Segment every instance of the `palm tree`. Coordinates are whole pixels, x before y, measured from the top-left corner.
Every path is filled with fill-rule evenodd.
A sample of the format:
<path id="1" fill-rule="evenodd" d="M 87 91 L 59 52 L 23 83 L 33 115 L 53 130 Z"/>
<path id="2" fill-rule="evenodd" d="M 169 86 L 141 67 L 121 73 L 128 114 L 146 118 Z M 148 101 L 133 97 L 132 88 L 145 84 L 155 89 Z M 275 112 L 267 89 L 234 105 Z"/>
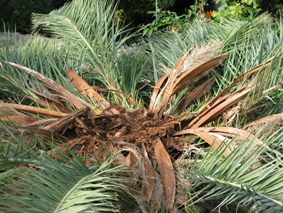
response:
<path id="1" fill-rule="evenodd" d="M 262 15 L 251 22 L 228 20 L 222 24 L 197 20 L 181 33 L 159 33 L 141 42 L 133 48 L 127 49 L 125 42 L 136 34 L 127 36 L 127 29 L 120 26 L 119 21 L 113 21 L 115 7 L 114 2 L 81 0 L 74 1 L 47 15 L 34 14 L 34 33 L 41 29 L 53 35 L 49 41 L 37 35 L 24 46 L 17 43 L 10 48 L 3 42 L 0 54 L 1 61 L 0 86 L 3 101 L 0 105 L 4 115 L 1 119 L 2 128 L 11 136 L 3 135 L 1 143 L 1 189 L 2 193 L 0 210 L 16 212 L 85 212 L 125 210 L 136 205 L 143 211 L 187 211 L 200 212 L 229 205 L 230 211 L 281 212 L 283 207 L 281 155 L 282 87 L 282 20 L 273 21 L 267 14 Z M 34 131 L 35 138 L 27 140 Z M 154 89 L 150 96 L 151 85 Z"/>

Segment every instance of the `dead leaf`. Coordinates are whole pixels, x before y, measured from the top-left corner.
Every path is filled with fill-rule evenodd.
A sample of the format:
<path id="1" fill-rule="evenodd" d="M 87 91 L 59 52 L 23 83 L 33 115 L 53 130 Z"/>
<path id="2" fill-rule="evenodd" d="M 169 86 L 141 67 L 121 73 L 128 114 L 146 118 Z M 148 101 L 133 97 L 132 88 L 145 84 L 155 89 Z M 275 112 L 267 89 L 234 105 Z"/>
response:
<path id="1" fill-rule="evenodd" d="M 216 150 L 222 143 L 223 142 L 216 137 L 212 135 L 208 134 L 208 132 L 202 131 L 196 131 L 201 128 L 195 128 L 193 129 L 189 129 L 178 132 L 174 134 L 174 136 L 178 135 L 187 134 L 193 134 L 198 136 L 208 143 L 209 145 L 213 146 L 212 149 L 212 150 Z M 232 152 L 227 148 L 225 153 L 223 155 L 226 157 Z M 223 149 L 224 148 L 227 146 L 223 145 Z M 210 128 L 209 128 L 207 129 L 212 129 Z"/>
<path id="2" fill-rule="evenodd" d="M 84 105 L 77 100 L 70 92 L 56 82 L 49 78 L 48 78 L 42 74 L 39 73 L 31 69 L 24 66 L 20 65 L 10 62 L 8 62 L 10 65 L 27 73 L 32 75 L 40 80 L 44 82 L 59 92 L 71 103 L 79 109 L 84 107 Z"/>
<path id="3" fill-rule="evenodd" d="M 10 107 L 14 109 L 26 112 L 29 112 L 37 115 L 41 115 L 44 116 L 57 118 L 66 116 L 69 114 L 56 111 L 40 108 L 17 104 L 5 103 L 0 103 L 0 106 L 5 107 Z"/>
<path id="4" fill-rule="evenodd" d="M 159 168 L 163 186 L 165 194 L 167 206 L 168 206 L 169 210 L 173 210 L 174 203 L 175 199 L 176 187 L 176 180 L 173 165 L 171 161 L 170 157 L 163 145 L 161 139 L 157 138 L 158 143 L 155 148 L 155 154 L 156 158 Z"/>
<path id="5" fill-rule="evenodd" d="M 151 112 L 154 107 L 156 100 L 156 99 L 158 95 L 161 91 L 161 90 L 165 85 L 165 83 L 168 77 L 168 74 L 163 75 L 160 79 L 159 79 L 154 87 L 153 92 L 153 94 L 151 96 L 150 104 L 148 108 L 148 112 L 151 113 Z"/>
<path id="6" fill-rule="evenodd" d="M 199 115 L 192 121 L 190 123 L 188 126 L 194 128 L 196 128 L 202 125 L 203 124 L 208 122 L 215 118 L 226 110 L 230 107 L 237 103 L 239 101 L 243 99 L 249 92 L 251 88 L 241 91 L 242 92 L 237 91 L 237 93 L 233 93 L 233 96 L 230 98 L 225 98 L 224 102 L 222 99 L 221 101 L 221 99 L 212 106 Z M 205 111 L 205 115 L 204 113 Z"/>
<path id="7" fill-rule="evenodd" d="M 210 71 L 220 63 L 226 59 L 230 55 L 225 55 L 215 58 L 212 59 L 193 68 L 192 69 L 185 72 L 177 79 L 173 86 L 173 89 L 178 89 L 176 88 L 180 87 L 189 80 L 198 75 L 204 72 Z"/>
<path id="8" fill-rule="evenodd" d="M 125 162 L 128 169 L 130 169 L 134 164 L 136 160 L 136 159 L 133 153 L 131 152 L 130 151 L 126 158 Z"/>
<path id="9" fill-rule="evenodd" d="M 193 101 L 196 99 L 200 98 L 205 95 L 215 82 L 214 76 L 213 78 L 211 78 L 207 81 L 206 81 L 202 84 L 194 89 L 188 93 L 184 100 L 180 103 L 178 107 L 178 111 L 179 113 L 184 111 L 187 106 Z"/>
<path id="10" fill-rule="evenodd" d="M 146 180 L 146 187 L 147 203 L 149 203 L 150 199 L 151 199 L 154 186 L 154 183 L 155 173 L 150 161 L 144 145 L 145 144 L 142 144 L 144 155 L 145 172 Z"/>
<path id="11" fill-rule="evenodd" d="M 250 126 L 262 123 L 269 121 L 272 122 L 277 119 L 281 119 L 279 118 L 283 119 L 283 113 L 279 113 L 281 114 L 277 114 L 265 117 L 258 120 L 257 120 L 245 125 L 245 126 L 241 128 L 244 129 L 245 129 Z"/>
<path id="12" fill-rule="evenodd" d="M 221 147 L 222 141 L 220 140 L 216 137 L 207 133 L 203 132 L 195 132 L 195 136 L 196 135 L 203 139 L 204 140 L 213 147 L 212 150 L 216 150 L 220 145 Z M 230 153 L 231 155 L 231 151 L 227 148 L 224 154 L 223 154 L 226 158 Z M 226 148 L 225 144 L 223 147 L 224 148 Z"/>
<path id="13" fill-rule="evenodd" d="M 66 107 L 53 98 L 52 98 L 49 96 L 43 94 L 31 88 L 29 88 L 39 99 L 46 102 L 47 105 L 47 102 L 52 104 L 56 106 L 56 111 L 58 111 L 58 110 L 64 113 L 69 113 L 73 112 Z M 56 94 L 54 94 L 48 93 L 51 95 L 56 97 L 56 95 L 59 99 L 60 96 Z M 31 97 L 27 96 L 25 96 L 29 98 Z"/>
<path id="14" fill-rule="evenodd" d="M 173 90 L 171 95 L 177 94 L 178 93 L 189 86 L 201 79 L 201 78 L 210 72 L 212 70 L 208 70 L 204 72 L 203 72 L 200 74 L 190 79 L 183 83 Z"/>
<path id="15" fill-rule="evenodd" d="M 87 113 L 89 109 L 88 107 L 84 107 L 84 108 L 78 110 L 71 113 L 66 116 L 63 117 L 59 119 L 55 122 L 55 121 L 48 125 L 44 127 L 44 129 L 56 132 L 60 132 L 63 128 L 71 123 L 73 123 L 77 118 L 77 117 Z"/>
<path id="16" fill-rule="evenodd" d="M 161 100 L 157 107 L 154 109 L 153 110 L 154 117 L 159 118 L 161 118 L 162 117 L 168 103 L 169 99 L 172 94 L 172 90 L 173 90 L 174 86 L 173 84 L 178 73 L 180 67 L 183 62 L 192 50 L 192 47 L 176 64 L 174 68 L 171 72 L 167 81 L 166 86 L 165 84 L 165 89 L 162 95 L 162 99 Z M 157 99 L 156 102 L 158 99 L 157 97 Z"/>
<path id="17" fill-rule="evenodd" d="M 51 102 L 50 100 L 46 99 L 45 100 L 37 99 L 34 98 L 29 96 L 25 96 L 28 98 L 31 100 L 32 100 L 42 106 L 48 109 L 50 109 L 55 111 L 66 112 L 64 113 L 69 112 L 71 111 L 69 109 L 67 112 L 66 108 L 67 109 L 66 107 L 62 105 L 55 102 Z"/>
<path id="18" fill-rule="evenodd" d="M 38 119 L 38 118 L 33 117 L 26 115 L 12 115 L 10 116 L 5 117 L 1 118 L 0 119 L 1 120 L 7 122 L 11 121 L 12 122 L 16 122 L 18 124 L 31 123 L 39 120 Z"/>
<path id="19" fill-rule="evenodd" d="M 208 104 L 211 105 L 213 104 L 219 99 L 229 92 L 230 89 L 235 86 L 238 82 L 242 81 L 250 76 L 255 74 L 260 71 L 262 67 L 265 68 L 270 65 L 271 61 L 274 57 L 269 58 L 266 62 L 262 63 L 261 64 L 257 66 L 245 73 L 238 77 L 229 85 L 217 96 L 216 97 L 211 99 Z"/>
<path id="20" fill-rule="evenodd" d="M 196 128 L 192 128 L 185 130 L 180 131 L 174 134 L 174 136 L 186 134 L 194 134 L 197 132 L 202 132 L 207 133 L 211 132 L 212 133 L 216 133 L 226 137 L 227 136 L 238 136 L 245 139 L 254 139 L 254 140 L 257 144 L 261 146 L 265 146 L 268 150 L 271 150 L 264 142 L 260 140 L 250 133 L 243 130 L 231 127 L 200 127 Z"/>
<path id="21" fill-rule="evenodd" d="M 110 105 L 107 101 L 94 90 L 77 74 L 73 71 L 67 68 L 66 71 L 67 74 L 70 81 L 79 91 L 81 95 L 85 96 L 85 93 L 89 98 L 98 99 L 102 105 L 103 110 L 104 109 L 109 107 Z"/>

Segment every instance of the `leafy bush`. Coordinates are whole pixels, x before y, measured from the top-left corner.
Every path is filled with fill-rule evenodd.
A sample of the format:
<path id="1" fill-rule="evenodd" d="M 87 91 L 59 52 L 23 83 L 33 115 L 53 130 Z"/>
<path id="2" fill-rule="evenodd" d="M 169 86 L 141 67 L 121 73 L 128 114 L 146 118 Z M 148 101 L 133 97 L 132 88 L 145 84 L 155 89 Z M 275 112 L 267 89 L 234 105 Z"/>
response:
<path id="1" fill-rule="evenodd" d="M 154 31 L 160 30 L 173 31 L 178 32 L 176 31 L 181 31 L 188 26 L 193 19 L 197 16 L 197 13 L 204 13 L 204 8 L 207 4 L 207 0 L 201 0 L 199 1 L 195 0 L 194 4 L 189 7 L 191 8 L 187 10 L 187 13 L 182 15 L 178 16 L 176 12 L 173 12 L 169 10 L 161 10 L 159 7 L 156 14 L 156 11 L 149 11 L 148 14 L 152 14 L 155 18 L 151 23 L 142 25 L 141 27 L 143 30 L 143 35 L 145 35 L 146 34 L 150 36 Z"/>
<path id="2" fill-rule="evenodd" d="M 216 21 L 222 21 L 226 18 L 233 18 L 243 20 L 252 20 L 259 11 L 260 13 L 261 9 L 259 8 L 259 4 L 256 3 L 256 0 L 246 0 L 240 1 L 232 0 L 234 1 L 228 0 L 216 0 L 216 4 L 217 3 L 221 2 L 221 6 L 217 9 L 219 10 L 213 13 L 213 17 L 214 17 Z"/>

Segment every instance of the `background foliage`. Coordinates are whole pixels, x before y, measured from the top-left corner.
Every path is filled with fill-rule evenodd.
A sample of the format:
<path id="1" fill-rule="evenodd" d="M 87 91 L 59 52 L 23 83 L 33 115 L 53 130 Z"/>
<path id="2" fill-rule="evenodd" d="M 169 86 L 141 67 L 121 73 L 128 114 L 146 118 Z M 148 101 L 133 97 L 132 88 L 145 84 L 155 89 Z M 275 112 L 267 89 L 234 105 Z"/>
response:
<path id="1" fill-rule="evenodd" d="M 52 10 L 61 7 L 64 3 L 70 1 L 68 0 L 43 0 L 39 1 L 31 0 L 0 0 L 0 20 L 1 18 L 0 26 L 0 30 L 3 31 L 3 20 L 5 23 L 5 25 L 10 26 L 11 29 L 17 28 L 17 31 L 23 34 L 26 34 L 31 32 L 31 17 L 32 13 L 36 12 L 37 13 L 41 13 L 45 14 L 50 12 Z"/>
<path id="2" fill-rule="evenodd" d="M 16 27 L 19 33 L 26 34 L 31 32 L 31 17 L 32 13 L 39 13 L 46 14 L 55 9 L 57 9 L 71 0 L 44 0 L 40 1 L 28 0 L 0 0 L 0 31 L 3 31 L 3 20 L 6 26 L 10 26 L 12 30 Z M 273 14 L 278 14 L 279 10 L 283 10 L 283 3 L 279 0 L 272 1 L 264 0 L 247 0 L 243 1 L 235 0 L 223 0 L 219 13 L 215 13 L 214 17 L 221 20 L 221 17 L 233 16 L 234 17 L 240 16 L 247 17 L 258 12 L 263 12 L 267 11 Z M 152 22 L 155 18 L 153 14 L 147 12 L 155 10 L 155 0 L 120 0 L 117 11 L 116 12 L 120 19 L 124 21 L 127 24 L 131 24 L 131 27 L 135 27 Z M 184 18 L 186 19 L 192 6 L 201 1 L 177 0 L 158 0 L 158 6 L 161 11 L 167 10 L 173 12 L 179 17 L 184 14 Z M 210 0 L 205 8 L 205 10 L 215 9 L 215 2 L 219 2 L 218 0 L 214 1 Z M 169 16 L 173 14 L 169 14 Z"/>

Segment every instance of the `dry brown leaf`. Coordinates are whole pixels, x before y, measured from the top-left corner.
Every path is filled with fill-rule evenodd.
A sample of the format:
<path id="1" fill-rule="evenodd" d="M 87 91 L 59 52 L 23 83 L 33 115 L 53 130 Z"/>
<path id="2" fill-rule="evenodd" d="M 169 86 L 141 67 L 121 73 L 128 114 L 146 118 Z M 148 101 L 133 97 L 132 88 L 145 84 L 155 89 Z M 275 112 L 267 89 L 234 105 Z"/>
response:
<path id="1" fill-rule="evenodd" d="M 85 94 L 90 98 L 98 99 L 102 105 L 103 110 L 104 109 L 109 107 L 110 105 L 107 101 L 94 90 L 77 74 L 73 71 L 67 68 L 66 71 L 66 72 L 71 83 L 78 89 L 81 94 L 81 95 L 85 96 Z"/>
<path id="2" fill-rule="evenodd" d="M 178 73 L 180 67 L 183 62 L 192 50 L 192 47 L 176 64 L 174 68 L 171 72 L 168 79 L 167 83 L 166 83 L 164 92 L 161 100 L 157 107 L 154 109 L 153 110 L 154 117 L 159 118 L 161 118 L 162 117 L 168 103 L 169 99 L 172 94 L 172 91 L 174 87 L 173 84 Z"/>
<path id="3" fill-rule="evenodd" d="M 153 108 L 156 101 L 156 99 L 158 95 L 161 91 L 161 90 L 164 86 L 166 81 L 168 78 L 168 74 L 166 74 L 162 76 L 158 81 L 154 87 L 153 91 L 153 95 L 152 93 L 150 103 L 148 110 L 148 112 L 151 112 Z"/>
<path id="4" fill-rule="evenodd" d="M 56 106 L 56 111 L 58 111 L 58 110 L 64 113 L 69 113 L 73 112 L 66 107 L 53 98 L 49 96 L 43 94 L 31 88 L 29 88 L 39 99 L 46 102 L 46 104 L 48 103 L 52 104 Z M 59 98 L 60 96 L 61 95 L 52 94 L 48 92 L 50 96 L 51 95 Z M 27 96 L 25 97 L 32 98 L 28 96 Z"/>
<path id="5" fill-rule="evenodd" d="M 70 92 L 56 82 L 37 72 L 24 66 L 20 65 L 10 62 L 8 62 L 10 65 L 27 73 L 32 75 L 40 80 L 44 82 L 59 92 L 71 103 L 79 109 L 84 107 L 84 105 L 77 100 Z"/>
<path id="6" fill-rule="evenodd" d="M 233 108 L 227 112 L 226 116 L 225 114 L 225 119 L 228 120 L 231 118 L 234 118 L 235 116 L 240 110 L 238 107 L 235 107 Z"/>
<path id="7" fill-rule="evenodd" d="M 32 97 L 28 96 L 25 97 L 30 98 L 28 99 L 32 100 L 42 106 L 48 109 L 50 108 L 51 110 L 58 111 L 66 113 L 66 112 L 70 112 L 71 111 L 66 108 L 66 107 L 61 104 L 54 102 L 51 101 L 47 99 L 43 100 L 39 99 L 36 99 Z"/>
<path id="8" fill-rule="evenodd" d="M 171 161 L 170 156 L 167 152 L 162 143 L 160 139 L 158 137 L 157 141 L 158 143 L 155 148 L 155 154 L 156 158 L 159 168 L 163 186 L 165 194 L 167 206 L 168 206 L 169 210 L 173 210 L 174 202 L 175 202 L 176 184 L 176 180 L 173 165 Z"/>
<path id="9" fill-rule="evenodd" d="M 136 160 L 136 159 L 133 153 L 131 152 L 130 151 L 125 160 L 125 163 L 128 169 L 130 169 L 134 164 Z"/>
<path id="10" fill-rule="evenodd" d="M 47 119 L 40 119 L 31 123 L 26 124 L 25 123 L 23 127 L 26 128 L 32 128 L 36 129 L 40 128 L 44 127 L 43 128 L 48 125 L 50 125 L 50 124 L 55 122 L 59 120 L 57 119 L 61 119 L 59 118 L 51 118 Z"/>
<path id="11" fill-rule="evenodd" d="M 55 132 L 40 128 L 36 127 L 23 127 L 23 129 L 24 131 L 29 130 L 27 131 L 31 130 L 37 133 L 36 134 L 36 135 L 41 136 L 45 138 L 46 138 L 57 141 L 61 141 L 61 142 L 66 140 L 66 138 L 60 135 Z"/>
<path id="12" fill-rule="evenodd" d="M 215 118 L 229 108 L 238 102 L 242 99 L 249 93 L 250 89 L 251 88 L 244 90 L 243 91 L 239 93 L 235 93 L 231 98 L 225 100 L 225 101 L 218 103 L 220 104 L 214 103 L 216 104 L 207 110 L 205 115 L 199 115 L 188 125 L 192 127 L 192 128 L 196 128 L 202 125 L 203 124 L 208 122 Z"/>
<path id="13" fill-rule="evenodd" d="M 154 186 L 154 183 L 155 173 L 150 161 L 144 145 L 143 143 L 142 145 L 144 153 L 144 161 L 145 167 L 146 185 L 146 189 L 147 203 L 149 203 L 150 199 L 151 199 Z"/>
<path id="14" fill-rule="evenodd" d="M 182 131 L 181 131 L 174 134 L 174 136 L 176 135 L 191 134 L 199 136 L 202 139 L 207 143 L 212 146 L 212 150 L 216 150 L 221 144 L 223 142 L 216 137 L 207 133 L 207 132 L 196 131 L 191 129 L 187 129 Z M 223 154 L 226 158 L 230 153 L 231 155 L 231 151 L 227 148 L 225 153 Z M 224 144 L 223 148 L 227 147 Z M 199 128 L 194 128 L 197 129 Z"/>
<path id="15" fill-rule="evenodd" d="M 178 113 L 183 112 L 183 111 L 190 103 L 196 99 L 200 98 L 204 95 L 205 95 L 215 82 L 215 80 L 214 78 L 210 78 L 209 80 L 204 82 L 204 83 L 197 87 L 192 91 L 187 94 L 186 98 L 182 101 L 178 107 Z"/>
<path id="16" fill-rule="evenodd" d="M 40 108 L 34 107 L 23 105 L 7 103 L 0 103 L 0 106 L 5 107 L 10 107 L 14 109 L 26 112 L 29 112 L 37 115 L 41 115 L 44 116 L 57 118 L 66 116 L 69 114 L 56 111 Z"/>
<path id="17" fill-rule="evenodd" d="M 90 109 L 87 107 L 83 107 L 85 108 L 80 109 L 69 114 L 68 115 L 61 118 L 56 121 L 53 122 L 48 125 L 45 126 L 44 129 L 52 131 L 57 132 L 61 131 L 62 129 L 71 123 L 72 123 L 80 116 L 86 113 Z M 88 128 L 86 127 L 85 127 L 86 129 Z M 82 126 L 84 126 L 83 124 Z"/>
<path id="18" fill-rule="evenodd" d="M 250 126 L 262 123 L 269 121 L 273 120 L 271 121 L 273 121 L 280 118 L 280 117 L 283 118 L 283 113 L 279 113 L 281 114 L 277 114 L 265 117 L 258 120 L 257 120 L 245 125 L 245 126 L 241 128 L 244 129 L 245 129 Z"/>
<path id="19" fill-rule="evenodd" d="M 208 104 L 211 105 L 213 104 L 219 99 L 229 92 L 230 89 L 235 86 L 238 82 L 242 81 L 250 76 L 255 74 L 259 71 L 260 71 L 262 67 L 265 68 L 270 65 L 271 61 L 274 57 L 269 58 L 266 62 L 262 63 L 261 64 L 257 66 L 245 73 L 238 77 L 229 85 L 217 96 L 214 98 L 210 100 Z"/>
<path id="20" fill-rule="evenodd" d="M 154 171 L 152 166 L 149 160 L 145 158 L 144 160 L 146 172 L 145 171 L 146 179 L 146 189 L 147 203 L 149 203 L 150 199 L 151 199 L 154 185 Z"/>
<path id="21" fill-rule="evenodd" d="M 173 90 L 171 95 L 177 94 L 178 93 L 192 84 L 196 82 L 211 71 L 212 70 L 208 70 L 204 72 L 203 72 L 200 74 L 190 79 L 183 83 Z"/>
<path id="22" fill-rule="evenodd" d="M 12 115 L 10 116 L 5 117 L 1 118 L 0 119 L 1 120 L 7 122 L 11 121 L 12 122 L 16 122 L 17 124 L 30 123 L 37 121 L 38 121 L 38 118 L 33 117 L 26 115 Z"/>
<path id="23" fill-rule="evenodd" d="M 196 128 L 191 128 L 187 130 L 183 130 L 178 132 L 174 134 L 174 136 L 186 134 L 193 134 L 197 132 L 202 132 L 206 133 L 210 132 L 219 134 L 223 136 L 239 136 L 239 137 L 247 139 L 247 138 L 252 139 L 254 139 L 257 144 L 261 146 L 263 145 L 265 147 L 269 150 L 271 150 L 264 142 L 260 140 L 250 133 L 243 130 L 231 127 L 200 127 Z M 227 133 L 229 134 L 226 134 Z"/>
<path id="24" fill-rule="evenodd" d="M 152 81 L 149 81 L 146 83 L 134 92 L 138 93 L 136 92 L 138 92 L 150 83 Z"/>
<path id="25" fill-rule="evenodd" d="M 217 100 L 212 104 L 214 105 L 209 105 L 209 103 L 207 103 L 204 110 L 197 116 L 192 120 L 188 126 L 189 127 L 190 127 L 195 123 L 201 118 L 203 117 L 214 108 L 216 107 L 225 101 L 229 98 L 233 96 L 238 93 L 242 92 L 242 91 L 247 88 L 243 87 L 245 88 L 242 88 L 235 92 L 224 97 L 222 97 Z"/>
<path id="26" fill-rule="evenodd" d="M 283 86 L 283 82 L 280 82 L 280 83 L 274 86 L 269 88 L 269 89 L 263 91 L 262 94 L 264 95 L 268 93 L 273 90 Z"/>
<path id="27" fill-rule="evenodd" d="M 193 134 L 198 136 L 208 143 L 209 145 L 213 146 L 212 149 L 212 150 L 216 150 L 222 143 L 223 142 L 216 137 L 212 135 L 208 134 L 208 132 L 200 131 L 196 131 L 201 128 L 195 128 L 193 129 L 189 129 L 178 132 L 174 134 L 174 136 L 178 135 L 187 134 Z M 227 148 L 224 154 L 222 154 L 226 157 L 232 152 Z M 223 148 L 226 148 L 225 144 L 224 146 L 223 144 Z M 207 128 L 208 130 L 213 128 Z"/>
<path id="28" fill-rule="evenodd" d="M 204 63 L 199 65 L 200 66 L 195 67 L 192 69 L 187 71 L 179 77 L 176 81 L 173 86 L 173 89 L 175 89 L 179 86 L 180 86 L 187 81 L 196 76 L 200 74 L 209 70 L 211 70 L 220 63 L 226 59 L 230 55 L 224 55 L 210 60 Z"/>

